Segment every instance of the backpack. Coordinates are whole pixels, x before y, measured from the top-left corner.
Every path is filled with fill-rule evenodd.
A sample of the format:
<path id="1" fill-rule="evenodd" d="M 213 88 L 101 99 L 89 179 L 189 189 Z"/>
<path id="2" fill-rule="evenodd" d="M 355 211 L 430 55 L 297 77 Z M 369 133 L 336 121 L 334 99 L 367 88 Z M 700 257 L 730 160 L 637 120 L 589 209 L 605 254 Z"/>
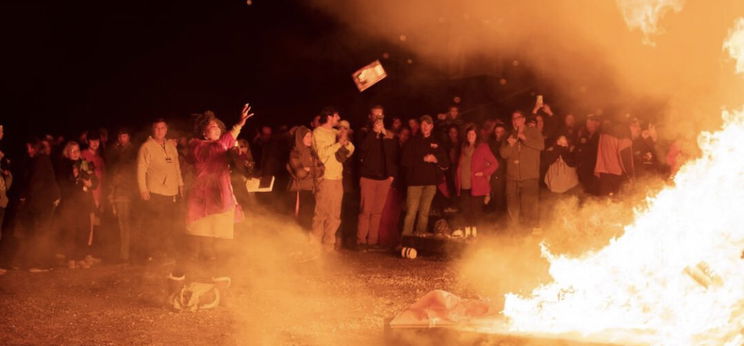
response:
<path id="1" fill-rule="evenodd" d="M 206 283 L 192 282 L 177 291 L 170 296 L 168 302 L 176 311 L 184 311 L 195 312 L 195 311 L 212 309 L 218 306 L 220 301 L 220 293 L 213 283 Z"/>
<path id="2" fill-rule="evenodd" d="M 550 191 L 556 193 L 563 193 L 573 188 L 579 184 L 576 168 L 568 166 L 565 162 L 562 157 L 559 156 L 557 160 L 550 165 L 544 179 L 547 186 Z"/>

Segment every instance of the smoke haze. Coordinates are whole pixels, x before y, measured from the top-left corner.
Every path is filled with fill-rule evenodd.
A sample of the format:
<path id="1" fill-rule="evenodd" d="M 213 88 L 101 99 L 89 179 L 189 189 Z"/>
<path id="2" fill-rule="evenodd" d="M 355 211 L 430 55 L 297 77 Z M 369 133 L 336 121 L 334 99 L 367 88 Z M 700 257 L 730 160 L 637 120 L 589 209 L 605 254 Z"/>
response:
<path id="1" fill-rule="evenodd" d="M 629 113 L 642 119 L 665 122 L 667 135 L 693 137 L 702 129 L 710 129 L 719 126 L 721 106 L 738 106 L 741 102 L 742 80 L 732 74 L 735 64 L 722 49 L 723 42 L 738 16 L 744 15 L 744 3 L 735 1 L 659 0 L 644 2 L 623 0 L 613 1 L 502 1 L 480 0 L 458 1 L 449 0 L 371 1 L 314 0 L 315 5 L 335 16 L 352 29 L 385 39 L 416 56 L 416 61 L 431 66 L 453 78 L 481 74 L 503 77 L 515 68 L 530 69 L 556 94 L 546 96 L 546 102 L 561 100 L 559 113 L 573 112 L 582 115 L 602 109 L 607 116 L 621 119 Z"/>

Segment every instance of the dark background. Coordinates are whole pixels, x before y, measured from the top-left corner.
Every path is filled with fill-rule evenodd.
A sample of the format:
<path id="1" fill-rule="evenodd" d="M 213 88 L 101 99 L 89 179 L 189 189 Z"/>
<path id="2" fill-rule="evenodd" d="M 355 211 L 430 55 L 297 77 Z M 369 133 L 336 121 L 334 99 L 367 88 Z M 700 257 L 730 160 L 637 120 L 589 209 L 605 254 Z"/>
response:
<path id="1" fill-rule="evenodd" d="M 6 61 L 2 81 L 8 103 L 0 121 L 6 128 L 6 139 L 14 144 L 32 135 L 55 134 L 76 135 L 83 130 L 105 126 L 112 130 L 123 125 L 141 129 L 154 117 L 165 117 L 185 130 L 190 113 L 211 109 L 230 125 L 244 102 L 251 102 L 257 115 L 250 128 L 254 130 L 258 124 L 306 124 L 325 105 L 336 105 L 355 126 L 361 122 L 369 105 L 379 103 L 385 105 L 387 114 L 405 118 L 444 111 L 454 96 L 462 96 L 466 119 L 478 120 L 486 116 L 505 116 L 511 108 L 530 102 L 532 76 L 525 66 L 509 67 L 509 85 L 499 85 L 500 76 L 486 75 L 451 78 L 407 52 L 403 42 L 384 42 L 350 30 L 318 9 L 296 0 L 254 0 L 250 6 L 243 1 L 170 2 L 166 1 L 63 1 L 45 2 L 29 0 L 0 4 Z M 350 76 L 352 72 L 376 59 L 380 58 L 390 77 L 360 94 Z M 505 65 L 510 66 L 511 57 L 504 57 Z M 391 56 L 387 59 L 381 58 L 384 51 Z"/>

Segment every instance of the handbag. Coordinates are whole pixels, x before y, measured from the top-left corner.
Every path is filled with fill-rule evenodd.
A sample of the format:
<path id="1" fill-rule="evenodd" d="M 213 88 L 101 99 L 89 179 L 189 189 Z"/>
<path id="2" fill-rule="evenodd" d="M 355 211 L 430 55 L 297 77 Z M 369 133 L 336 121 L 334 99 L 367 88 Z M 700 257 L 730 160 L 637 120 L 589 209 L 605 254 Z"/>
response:
<path id="1" fill-rule="evenodd" d="M 549 166 L 548 170 L 545 176 L 544 181 L 551 192 L 558 193 L 563 193 L 573 188 L 579 184 L 576 168 L 568 166 L 561 156 L 559 156 L 557 160 Z"/>

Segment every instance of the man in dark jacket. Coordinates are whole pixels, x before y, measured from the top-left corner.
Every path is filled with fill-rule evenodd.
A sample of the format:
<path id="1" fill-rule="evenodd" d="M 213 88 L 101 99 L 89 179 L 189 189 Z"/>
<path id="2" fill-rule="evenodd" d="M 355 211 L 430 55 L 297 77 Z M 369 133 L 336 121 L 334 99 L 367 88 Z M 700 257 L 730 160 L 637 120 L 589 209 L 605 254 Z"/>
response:
<path id="1" fill-rule="evenodd" d="M 116 143 L 107 150 L 107 163 L 109 167 L 110 175 L 108 198 L 118 222 L 120 239 L 120 260 L 124 262 L 129 261 L 132 235 L 132 227 L 134 220 L 132 210 L 132 202 L 136 201 L 138 188 L 137 183 L 136 170 L 137 166 L 137 148 L 131 143 L 129 130 L 122 128 L 118 130 Z"/>
<path id="2" fill-rule="evenodd" d="M 412 235 L 414 220 L 418 216 L 416 227 L 416 233 L 426 233 L 431 202 L 436 192 L 437 185 L 443 176 L 441 172 L 449 167 L 449 159 L 441 143 L 432 136 L 433 121 L 430 116 L 425 115 L 420 118 L 421 124 L 421 134 L 414 137 L 407 143 L 403 153 L 402 165 L 405 169 L 406 181 L 408 185 L 407 190 L 407 212 L 404 220 L 403 235 Z"/>
<path id="3" fill-rule="evenodd" d="M 508 217 L 511 225 L 516 227 L 522 220 L 526 227 L 537 228 L 539 217 L 539 195 L 540 155 L 544 147 L 544 138 L 537 127 L 528 127 L 523 112 L 517 111 L 512 114 L 512 122 L 514 129 L 500 148 L 500 152 L 506 163 L 506 172 L 507 178 L 506 189 Z"/>
<path id="4" fill-rule="evenodd" d="M 396 156 L 396 142 L 392 133 L 384 128 L 383 120 L 384 116 L 381 114 L 374 117 L 371 129 L 359 144 L 361 202 L 357 233 L 357 247 L 378 247 L 380 221 L 388 193 L 393 180 L 397 173 Z"/>
<path id="5" fill-rule="evenodd" d="M 26 221 L 26 231 L 22 235 L 19 251 L 19 257 L 28 267 L 32 271 L 47 271 L 51 266 L 51 259 L 49 255 L 51 249 L 47 248 L 49 242 L 51 221 L 55 208 L 60 202 L 60 191 L 56 181 L 55 174 L 50 158 L 44 151 L 44 142 L 38 139 L 33 139 L 27 142 L 27 151 L 30 159 L 25 175 L 24 184 L 20 197 Z"/>
<path id="6" fill-rule="evenodd" d="M 591 114 L 587 117 L 585 127 L 578 131 L 575 147 L 575 158 L 577 166 L 577 174 L 581 184 L 584 189 L 585 193 L 593 195 L 598 195 L 598 179 L 594 172 L 597 160 L 599 141 L 599 134 L 600 122 L 598 118 Z"/>
<path id="7" fill-rule="evenodd" d="M 506 211 L 506 163 L 500 152 L 500 147 L 506 140 L 507 131 L 504 123 L 499 120 L 495 125 L 493 132 L 489 138 L 488 144 L 493 154 L 497 159 L 499 163 L 499 167 L 491 176 L 491 195 L 489 207 L 492 210 L 501 218 Z"/>

